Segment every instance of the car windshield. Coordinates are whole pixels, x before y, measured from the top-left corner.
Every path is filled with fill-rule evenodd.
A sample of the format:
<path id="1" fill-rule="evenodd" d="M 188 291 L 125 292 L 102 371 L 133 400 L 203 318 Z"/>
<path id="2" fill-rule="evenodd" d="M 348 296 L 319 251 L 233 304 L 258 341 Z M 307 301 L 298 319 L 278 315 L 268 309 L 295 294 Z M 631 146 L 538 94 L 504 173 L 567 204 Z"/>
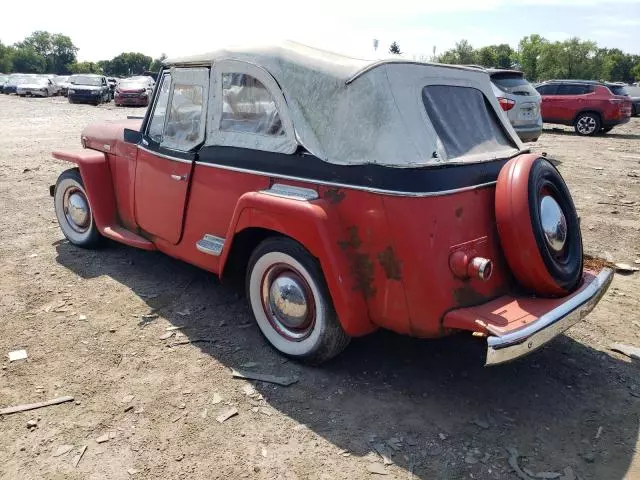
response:
<path id="1" fill-rule="evenodd" d="M 100 86 L 102 82 L 100 77 L 80 76 L 74 76 L 70 77 L 70 83 L 76 85 Z"/>
<path id="2" fill-rule="evenodd" d="M 522 74 L 506 72 L 502 73 L 498 73 L 491 75 L 491 82 L 495 85 L 502 91 L 516 95 L 523 95 L 527 96 L 536 94 L 536 91 L 532 85 L 526 80 Z"/>
<path id="3" fill-rule="evenodd" d="M 62 76 L 60 77 L 56 77 L 54 81 L 55 81 L 56 84 L 60 84 L 68 82 L 69 77 L 67 76 Z"/>
<path id="4" fill-rule="evenodd" d="M 133 81 L 127 80 L 129 81 L 121 81 L 118 85 L 119 88 L 124 89 L 144 89 L 145 87 L 144 83 L 140 81 Z"/>
<path id="5" fill-rule="evenodd" d="M 47 78 L 39 77 L 40 78 L 36 78 L 30 83 L 33 83 L 39 85 L 46 85 L 48 84 L 48 80 Z"/>
<path id="6" fill-rule="evenodd" d="M 621 85 L 607 85 L 607 86 L 611 92 L 615 95 L 620 96 L 629 96 L 629 94 L 626 89 L 625 86 Z"/>

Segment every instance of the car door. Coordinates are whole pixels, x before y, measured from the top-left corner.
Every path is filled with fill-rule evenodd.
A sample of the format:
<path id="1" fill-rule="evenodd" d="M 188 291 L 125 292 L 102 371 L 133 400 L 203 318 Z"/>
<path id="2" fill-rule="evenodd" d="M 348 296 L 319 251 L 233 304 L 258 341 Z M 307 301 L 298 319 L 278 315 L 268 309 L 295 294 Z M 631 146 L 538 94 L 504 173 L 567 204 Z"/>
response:
<path id="1" fill-rule="evenodd" d="M 135 182 L 135 212 L 136 222 L 142 230 L 173 244 L 179 243 L 182 234 L 183 220 L 188 190 L 194 163 L 197 157 L 196 148 L 204 141 L 206 107 L 207 103 L 209 70 L 205 68 L 178 68 L 164 74 L 162 79 L 138 147 Z"/>
<path id="2" fill-rule="evenodd" d="M 586 89 L 584 85 L 578 84 L 561 84 L 558 88 L 558 92 L 556 106 L 555 104 L 557 118 L 569 123 L 572 122 L 579 108 L 581 96 L 585 93 Z"/>
<path id="3" fill-rule="evenodd" d="M 557 88 L 558 86 L 554 84 L 548 84 L 537 87 L 537 89 L 541 96 L 541 112 L 543 121 L 551 121 L 557 119 L 556 114 L 558 100 L 556 97 Z"/>

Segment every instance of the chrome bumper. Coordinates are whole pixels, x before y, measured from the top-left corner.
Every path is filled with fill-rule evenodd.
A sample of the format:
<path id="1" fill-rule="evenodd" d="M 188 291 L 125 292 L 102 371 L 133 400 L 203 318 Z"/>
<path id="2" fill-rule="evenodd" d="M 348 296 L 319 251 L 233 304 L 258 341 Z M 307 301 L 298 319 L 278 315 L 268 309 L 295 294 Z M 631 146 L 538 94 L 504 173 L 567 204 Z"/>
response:
<path id="1" fill-rule="evenodd" d="M 488 337 L 488 344 L 486 366 L 496 365 L 510 361 L 532 352 L 580 321 L 590 313 L 600 300 L 610 285 L 613 278 L 613 270 L 605 268 L 575 295 L 564 303 L 542 316 L 536 321 L 520 329 L 499 337 L 495 336 Z"/>

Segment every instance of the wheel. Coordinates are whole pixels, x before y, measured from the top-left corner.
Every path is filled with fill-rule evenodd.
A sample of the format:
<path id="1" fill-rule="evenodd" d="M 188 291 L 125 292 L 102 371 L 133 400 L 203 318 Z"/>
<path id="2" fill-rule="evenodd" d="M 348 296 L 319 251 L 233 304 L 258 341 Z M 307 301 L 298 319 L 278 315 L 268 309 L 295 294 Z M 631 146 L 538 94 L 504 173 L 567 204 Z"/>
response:
<path id="1" fill-rule="evenodd" d="M 604 127 L 606 128 L 602 128 L 601 132 L 604 134 L 609 132 L 614 128 L 612 127 Z"/>
<path id="2" fill-rule="evenodd" d="M 319 264 L 302 245 L 291 239 L 283 237 L 271 237 L 263 241 L 253 252 L 249 260 L 246 276 L 246 285 L 247 297 L 257 323 L 262 333 L 274 348 L 284 355 L 309 364 L 315 365 L 325 362 L 338 354 L 348 345 L 350 338 L 341 327 L 335 311 Z"/>
<path id="3" fill-rule="evenodd" d="M 549 161 L 534 154 L 525 154 L 510 160 L 500 171 L 496 187 L 495 200 L 496 221 L 501 245 L 508 264 L 514 276 L 522 286 L 542 296 L 565 296 L 579 286 L 583 269 L 583 248 L 578 216 L 567 186 L 558 171 Z"/>
<path id="4" fill-rule="evenodd" d="M 600 119 L 598 115 L 594 113 L 586 112 L 581 114 L 576 118 L 574 126 L 576 132 L 580 135 L 586 136 L 590 136 L 595 134 L 599 132 L 601 124 Z"/>
<path id="5" fill-rule="evenodd" d="M 86 194 L 81 176 L 78 169 L 69 169 L 60 175 L 56 183 L 54 197 L 54 206 L 59 225 L 66 238 L 75 245 L 85 248 L 96 248 L 100 243 L 102 238 L 96 227 L 90 205 Z"/>

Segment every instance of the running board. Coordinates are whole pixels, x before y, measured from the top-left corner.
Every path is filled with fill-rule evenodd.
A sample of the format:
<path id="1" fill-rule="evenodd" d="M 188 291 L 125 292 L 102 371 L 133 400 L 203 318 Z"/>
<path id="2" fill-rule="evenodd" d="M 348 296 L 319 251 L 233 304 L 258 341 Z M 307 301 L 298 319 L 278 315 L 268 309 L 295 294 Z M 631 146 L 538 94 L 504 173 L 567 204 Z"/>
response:
<path id="1" fill-rule="evenodd" d="M 115 225 L 113 226 L 106 226 L 101 232 L 103 236 L 127 245 L 138 248 L 151 251 L 156 250 L 155 246 L 151 241 L 132 232 L 120 226 Z"/>
<path id="2" fill-rule="evenodd" d="M 210 255 L 216 256 L 220 256 L 224 247 L 225 239 L 220 237 L 212 236 L 214 235 L 205 234 L 203 238 L 196 243 L 197 250 L 203 253 Z"/>

